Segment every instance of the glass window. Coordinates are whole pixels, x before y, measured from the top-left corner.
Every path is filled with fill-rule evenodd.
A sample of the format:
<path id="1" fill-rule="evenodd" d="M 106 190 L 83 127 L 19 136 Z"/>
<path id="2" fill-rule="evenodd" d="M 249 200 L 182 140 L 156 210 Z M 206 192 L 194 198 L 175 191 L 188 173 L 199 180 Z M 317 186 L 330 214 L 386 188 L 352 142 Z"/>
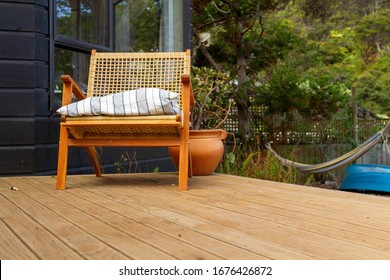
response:
<path id="1" fill-rule="evenodd" d="M 151 0 L 141 0 L 135 1 L 127 0 L 115 2 L 115 50 L 124 52 L 129 51 L 133 52 L 140 51 L 148 52 L 158 51 L 159 19 L 158 21 L 159 7 L 158 2 Z"/>
<path id="2" fill-rule="evenodd" d="M 183 18 L 182 13 L 183 5 L 182 0 L 119 0 L 114 3 L 115 21 L 115 51 L 142 51 L 146 52 L 163 51 L 182 51 L 183 47 Z"/>
<path id="3" fill-rule="evenodd" d="M 61 107 L 62 101 L 62 86 L 61 75 L 66 74 L 70 75 L 78 84 L 85 93 L 87 89 L 89 66 L 90 55 L 58 48 L 55 48 L 55 52 L 54 56 L 55 60 L 54 87 L 54 108 L 55 110 Z"/>
<path id="4" fill-rule="evenodd" d="M 57 0 L 56 11 L 57 17 L 56 21 L 57 35 L 61 35 L 73 39 L 103 46 L 109 46 L 109 38 L 108 34 L 109 30 L 108 11 L 108 0 Z"/>
<path id="5" fill-rule="evenodd" d="M 160 37 L 159 35 L 160 49 L 162 51 L 183 51 L 183 1 L 181 0 L 159 0 L 161 12 L 160 21 Z"/>

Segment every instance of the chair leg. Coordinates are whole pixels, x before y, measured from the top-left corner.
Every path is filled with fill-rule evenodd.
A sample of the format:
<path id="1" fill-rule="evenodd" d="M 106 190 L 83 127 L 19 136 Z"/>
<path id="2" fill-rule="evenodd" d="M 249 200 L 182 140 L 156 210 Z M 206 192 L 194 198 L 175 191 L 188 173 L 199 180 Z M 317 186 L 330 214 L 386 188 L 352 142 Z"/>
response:
<path id="1" fill-rule="evenodd" d="M 188 145 L 188 159 L 189 157 L 188 162 L 189 162 L 188 169 L 188 178 L 192 178 L 193 174 L 192 168 L 192 164 L 191 149 L 190 142 Z"/>
<path id="2" fill-rule="evenodd" d="M 94 147 L 87 147 L 86 149 L 90 157 L 95 173 L 97 177 L 101 177 L 102 175 L 101 166 L 100 168 L 99 159 L 96 150 Z"/>
<path id="3" fill-rule="evenodd" d="M 68 142 L 69 132 L 67 128 L 65 128 L 61 123 L 60 128 L 60 135 L 59 148 L 58 161 L 57 174 L 57 178 L 56 189 L 59 190 L 64 190 L 66 185 L 67 168 L 68 162 Z"/>
<path id="4" fill-rule="evenodd" d="M 187 137 L 183 136 L 185 134 L 183 134 L 180 141 L 181 141 L 180 145 L 179 166 L 179 190 L 187 190 L 188 186 L 189 166 L 189 140 L 188 135 L 187 133 Z"/>

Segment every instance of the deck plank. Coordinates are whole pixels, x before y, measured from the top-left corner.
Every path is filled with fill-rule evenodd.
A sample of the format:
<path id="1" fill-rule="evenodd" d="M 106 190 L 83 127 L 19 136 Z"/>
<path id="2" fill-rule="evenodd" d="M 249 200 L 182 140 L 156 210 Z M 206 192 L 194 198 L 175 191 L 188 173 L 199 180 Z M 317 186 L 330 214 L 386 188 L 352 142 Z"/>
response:
<path id="1" fill-rule="evenodd" d="M 177 174 L 170 173 L 138 174 L 106 175 L 101 178 L 89 175 L 77 176 L 68 176 L 67 191 L 55 191 L 55 178 L 46 176 L 40 177 L 0 178 L 0 202 L 2 206 L 0 213 L 0 258 L 21 259 L 76 259 L 80 258 L 89 259 L 390 259 L 390 206 L 388 197 L 328 190 L 220 174 L 190 178 L 189 191 L 181 192 L 177 190 Z M 9 190 L 12 185 L 19 191 Z M 16 250 L 11 249 L 12 243 L 16 246 Z"/>
<path id="2" fill-rule="evenodd" d="M 0 233 L 0 259 L 4 260 L 13 259 L 18 259 L 33 260 L 38 258 L 22 241 L 22 240 L 18 238 L 10 228 L 0 219 Z"/>
<path id="3" fill-rule="evenodd" d="M 80 255 L 60 241 L 56 236 L 49 232 L 25 213 L 6 198 L 2 195 L 0 195 L 1 214 L 1 218 L 14 233 L 30 250 L 36 254 L 39 259 L 83 259 Z M 12 193 L 13 191 L 8 192 Z"/>
<path id="4" fill-rule="evenodd" d="M 191 245 L 191 247 L 196 247 L 196 251 L 207 252 L 221 259 L 225 259 L 228 256 L 234 259 L 265 259 L 265 257 L 259 254 L 253 253 L 230 244 L 184 227 L 180 225 L 146 212 L 139 211 L 137 208 L 129 207 L 125 200 L 114 199 L 108 202 L 102 196 L 103 192 L 98 194 L 90 191 L 81 190 L 77 191 L 84 196 L 88 196 L 88 199 L 95 201 L 93 202 L 105 201 L 105 207 L 107 207 L 113 211 L 121 213 L 135 222 L 151 228 L 161 233 L 167 234 L 176 239 L 173 243 L 177 246 L 178 241 L 177 239 Z M 192 253 L 187 250 L 179 253 L 178 256 L 185 258 L 191 257 Z M 125 206 L 125 210 L 118 207 L 118 203 Z M 197 255 L 196 259 L 204 258 L 206 257 Z M 181 245 L 176 248 L 180 249 Z M 190 251 L 195 251 L 194 248 Z"/>
<path id="5" fill-rule="evenodd" d="M 147 188 L 148 198 L 144 203 L 153 203 L 157 208 L 161 203 L 167 209 L 192 217 L 199 217 L 208 222 L 216 225 L 221 224 L 228 229 L 243 233 L 247 236 L 261 236 L 261 239 L 267 241 L 272 244 L 277 244 L 281 245 L 285 248 L 296 251 L 302 249 L 317 255 L 321 254 L 320 257 L 327 258 L 339 251 L 339 258 L 342 256 L 351 259 L 366 257 L 371 258 L 378 258 L 389 257 L 388 253 L 376 249 L 372 249 L 362 245 L 354 244 L 346 240 L 332 239 L 321 233 L 315 233 L 285 225 L 277 224 L 260 219 L 256 217 L 250 217 L 243 213 L 239 213 L 222 209 L 218 209 L 213 206 L 195 202 L 191 199 L 180 198 L 179 203 L 177 199 L 174 199 L 178 196 L 171 191 L 159 190 L 154 190 Z M 130 196 L 135 197 L 141 192 L 135 190 Z M 178 193 L 182 196 L 186 196 L 188 194 Z M 291 237 L 288 239 L 284 238 L 287 235 Z M 173 216 L 170 212 L 167 216 Z"/>
<path id="6" fill-rule="evenodd" d="M 175 253 L 180 257 L 188 259 L 203 259 L 206 257 L 203 252 L 209 252 L 207 259 L 215 258 L 224 259 L 228 257 L 235 259 L 267 259 L 260 254 L 250 252 L 246 249 L 242 249 L 234 244 L 230 244 L 192 230 L 175 223 L 151 214 L 149 208 L 148 204 L 143 204 L 147 207 L 138 207 L 139 202 L 134 203 L 133 199 L 128 199 L 122 194 L 123 190 L 119 190 L 117 197 L 113 192 L 113 188 L 100 188 L 94 192 L 94 188 L 86 190 L 80 188 L 76 188 L 71 190 L 75 195 L 79 196 L 83 199 L 91 201 L 97 204 L 104 204 L 104 206 L 114 212 L 125 216 L 138 224 L 147 226 L 159 232 L 159 234 L 166 234 L 174 238 L 168 242 L 159 242 L 153 246 L 168 246 L 172 251 L 172 243 L 175 244 L 174 249 L 179 251 Z M 85 178 L 78 180 L 78 186 L 89 185 L 88 181 L 84 181 Z M 191 250 L 186 250 L 180 245 L 183 241 L 192 247 Z M 129 187 L 126 183 L 125 187 Z M 111 198 L 108 201 L 107 197 Z M 155 242 L 157 240 L 151 239 Z"/>
<path id="7" fill-rule="evenodd" d="M 127 217 L 123 214 L 132 210 L 125 205 L 117 203 L 116 202 L 115 209 L 110 209 L 106 206 L 107 202 L 107 199 L 98 199 L 92 200 L 89 193 L 84 193 L 83 196 L 77 188 L 66 193 L 70 195 L 61 195 L 61 201 L 70 205 L 73 204 L 77 205 L 77 209 L 93 217 L 97 220 L 103 221 L 112 228 L 126 233 L 135 240 L 139 240 L 142 244 L 146 244 L 161 251 L 174 256 L 177 258 L 183 258 L 188 257 L 192 259 L 218 259 L 218 257 L 203 250 L 201 250 L 188 243 L 185 243 L 180 240 L 178 236 L 170 236 L 165 233 L 154 230 L 148 227 L 143 223 L 139 223 L 132 220 Z M 63 210 L 61 215 L 67 216 L 67 210 Z M 134 243 L 129 237 L 128 239 L 128 243 Z M 141 248 L 142 251 L 148 251 L 144 248 Z M 54 192 L 50 191 L 47 193 L 50 194 Z M 131 246 L 136 246 L 136 243 Z M 42 194 L 36 194 L 39 196 Z"/>
<path id="8" fill-rule="evenodd" d="M 54 211 L 39 202 L 42 198 L 39 192 L 37 194 L 33 193 L 34 189 L 30 188 L 28 184 L 21 179 L 17 181 L 19 192 L 9 192 L 6 197 L 13 202 L 20 209 L 26 213 L 48 231 L 52 233 L 68 246 L 78 253 L 79 251 L 83 258 L 88 259 L 94 258 L 101 259 L 125 259 L 129 257 L 124 254 L 120 253 L 108 245 L 100 241 L 93 236 L 76 225 L 70 222 Z M 66 257 L 66 252 L 59 251 L 58 256 L 61 260 L 63 252 Z"/>
<path id="9" fill-rule="evenodd" d="M 311 232 L 295 230 L 290 227 L 285 228 L 281 231 L 279 227 L 272 224 L 263 222 L 258 227 L 254 226 L 259 223 L 259 219 L 252 219 L 244 218 L 247 228 L 247 236 L 262 236 L 262 240 L 266 240 L 271 244 L 282 244 L 283 248 L 287 248 L 291 250 L 304 250 L 308 253 L 311 249 L 318 258 L 318 251 L 322 254 L 321 258 L 328 258 L 330 255 L 335 256 L 335 252 L 339 252 L 339 255 L 349 259 L 366 257 L 373 258 L 381 258 L 385 256 L 389 257 L 388 253 L 375 249 L 366 248 L 365 244 L 350 244 L 349 240 L 330 239 L 322 233 L 309 234 Z M 194 204 L 193 200 L 180 199 L 180 203 L 175 203 L 177 195 L 186 196 L 192 192 L 180 192 L 176 193 L 170 189 L 167 190 L 168 183 L 162 183 L 163 188 L 156 190 L 155 203 L 151 196 L 151 191 L 156 188 L 149 188 L 142 190 L 134 190 L 134 187 L 127 187 L 128 183 L 123 182 L 124 189 L 119 190 L 118 196 L 121 197 L 122 193 L 126 193 L 129 197 L 140 199 L 141 203 L 139 201 L 134 204 L 141 205 L 148 205 L 149 211 L 152 204 L 158 209 L 159 205 L 164 205 L 165 211 L 168 205 L 169 211 L 164 218 L 173 217 L 173 212 L 178 212 L 188 216 L 190 212 L 196 217 L 201 217 L 209 223 L 222 224 L 230 229 L 234 229 L 243 232 L 243 222 L 236 222 L 244 219 L 235 213 L 225 214 L 225 210 L 220 213 L 215 213 L 215 206 L 209 207 L 205 205 Z M 287 240 L 285 238 L 286 233 L 292 237 Z M 345 245 L 349 248 L 350 252 L 344 250 Z M 328 242 L 327 246 L 323 246 L 325 241 Z M 239 199 L 236 193 L 235 200 Z M 89 183 L 85 182 L 84 185 L 88 186 Z M 169 195 L 166 199 L 164 194 Z M 117 191 L 112 189 L 111 193 Z M 80 186 L 84 184 L 80 181 Z M 147 197 L 146 201 L 143 197 Z"/>
<path id="10" fill-rule="evenodd" d="M 75 200 L 75 196 L 71 192 L 50 190 L 50 194 L 31 186 L 25 188 L 21 187 L 21 191 L 28 193 L 28 195 L 39 201 L 54 211 L 59 215 L 70 222 L 79 225 L 79 227 L 104 243 L 109 244 L 119 252 L 123 253 L 130 259 L 175 259 L 175 257 L 139 240 L 133 236 L 131 231 L 129 232 L 121 228 L 115 228 L 109 224 L 107 219 L 111 219 L 126 225 L 127 221 L 114 215 L 102 218 L 98 215 L 95 215 L 95 207 L 98 208 L 98 205 L 88 205 L 88 201 L 83 201 Z M 39 188 L 42 182 L 35 180 L 31 180 L 31 184 L 35 184 Z M 82 205 L 77 205 L 78 201 Z"/>
<path id="11" fill-rule="evenodd" d="M 369 195 L 349 193 L 340 191 L 328 190 L 301 186 L 291 185 L 285 190 L 279 188 L 287 186 L 282 184 L 277 187 L 269 187 L 276 182 L 266 181 L 262 181 L 260 186 L 256 188 L 254 192 L 249 192 L 244 188 L 253 189 L 253 181 L 246 183 L 230 179 L 225 181 L 224 185 L 230 187 L 225 189 L 225 194 L 233 196 L 240 195 L 247 201 L 258 203 L 268 203 L 280 208 L 307 214 L 319 217 L 324 217 L 335 220 L 346 221 L 350 221 L 362 226 L 376 228 L 380 227 L 389 230 L 390 222 L 386 211 L 389 209 L 389 205 L 380 204 L 378 206 L 376 203 L 390 200 L 379 196 L 374 197 Z M 223 188 L 220 184 L 220 180 L 214 181 L 209 185 L 216 189 Z M 322 192 L 332 195 L 328 198 L 322 196 Z M 309 194 L 313 189 L 319 193 Z M 370 199 L 375 199 L 375 203 L 369 203 Z M 374 215 L 367 215 L 372 212 Z M 362 199 L 363 203 L 358 202 Z M 367 197 L 367 201 L 363 200 Z"/>
<path id="12" fill-rule="evenodd" d="M 290 259 L 297 258 L 301 258 L 310 259 L 310 256 L 286 249 L 284 247 L 259 240 L 232 230 L 222 225 L 218 225 L 211 223 L 206 219 L 202 219 L 199 217 L 193 217 L 187 213 L 186 208 L 183 212 L 171 207 L 167 210 L 167 203 L 161 208 L 161 202 L 166 203 L 165 199 L 158 202 L 152 201 L 150 194 L 146 195 L 148 199 L 139 201 L 136 197 L 136 203 L 133 195 L 124 196 L 111 190 L 110 193 L 119 202 L 129 204 L 135 204 L 138 211 L 145 211 L 149 214 L 160 219 L 184 228 L 188 231 L 192 231 L 197 237 L 191 241 L 199 246 L 203 246 L 203 250 L 212 251 L 218 255 L 224 252 L 218 252 L 219 249 L 215 245 L 219 244 L 225 247 L 223 258 L 236 259 L 271 259 L 286 258 Z M 202 242 L 206 238 L 211 239 L 211 246 L 207 246 Z M 242 256 L 236 253 L 237 250 L 243 252 Z M 154 197 L 159 201 L 161 197 Z"/>
<path id="13" fill-rule="evenodd" d="M 345 215 L 344 207 L 356 207 L 356 204 L 346 206 L 344 201 L 338 201 L 338 207 L 342 206 L 341 212 L 336 215 L 330 215 L 326 218 L 327 214 L 322 212 L 313 220 L 313 211 L 304 212 L 301 207 L 292 206 L 292 204 L 281 201 L 279 195 L 275 196 L 265 196 L 262 190 L 259 195 L 269 198 L 260 200 L 254 200 L 250 197 L 244 201 L 236 200 L 233 196 L 230 200 L 234 200 L 234 205 L 227 203 L 228 197 L 221 198 L 221 193 L 209 188 L 206 199 L 204 191 L 195 196 L 197 200 L 213 199 L 213 204 L 223 208 L 229 207 L 232 210 L 240 209 L 241 212 L 245 212 L 249 215 L 254 216 L 258 216 L 259 212 L 263 213 L 262 218 L 281 223 L 299 226 L 306 229 L 325 233 L 326 235 L 333 234 L 337 236 L 351 240 L 350 234 L 359 233 L 356 237 L 363 244 L 367 244 L 366 237 L 373 235 L 380 237 L 380 241 L 373 246 L 383 245 L 383 249 L 389 250 L 390 232 L 386 222 L 389 219 L 386 217 L 385 221 L 381 220 L 373 227 L 368 227 L 366 223 L 361 221 L 360 215 L 357 220 L 355 214 L 355 219 Z M 388 210 L 382 207 L 376 210 L 380 215 Z M 337 195 L 338 191 L 326 191 L 326 193 Z M 382 201 L 388 202 L 388 198 Z M 382 222 L 386 223 L 383 227 Z M 311 199 L 319 199 L 315 197 Z M 307 210 L 304 206 L 303 210 Z M 372 212 L 372 208 L 371 210 L 366 212 Z M 325 201 L 329 205 L 330 203 Z"/>

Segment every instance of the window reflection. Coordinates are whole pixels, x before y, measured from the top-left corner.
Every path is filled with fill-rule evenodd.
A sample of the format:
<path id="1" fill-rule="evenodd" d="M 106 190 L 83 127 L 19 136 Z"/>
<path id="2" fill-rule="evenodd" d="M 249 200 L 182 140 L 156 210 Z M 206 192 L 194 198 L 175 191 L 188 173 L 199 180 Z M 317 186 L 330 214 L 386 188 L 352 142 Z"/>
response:
<path id="1" fill-rule="evenodd" d="M 128 0 L 117 1 L 115 5 L 115 50 L 124 52 L 128 51 L 135 52 L 140 51 L 149 52 L 158 51 L 159 18 L 160 10 L 158 1 L 150 0 L 138 0 L 134 1 Z"/>
<path id="2" fill-rule="evenodd" d="M 57 7 L 56 5 L 57 13 L 57 34 L 65 36 L 74 39 L 98 45 L 109 46 L 108 25 L 108 0 L 57 0 Z"/>
<path id="3" fill-rule="evenodd" d="M 54 108 L 55 110 L 61 107 L 62 99 L 62 86 L 61 75 L 65 74 L 69 75 L 77 82 L 81 89 L 85 92 L 87 91 L 87 87 L 90 55 L 85 54 L 62 49 L 58 48 L 55 48 L 55 64 L 54 87 Z"/>
<path id="4" fill-rule="evenodd" d="M 146 52 L 165 51 L 181 51 L 183 43 L 182 18 L 182 0 L 121 0 L 115 2 L 115 51 L 142 51 Z"/>
<path id="5" fill-rule="evenodd" d="M 182 51 L 183 49 L 183 0 L 160 0 L 161 11 L 160 24 L 160 30 L 159 43 L 161 51 Z"/>

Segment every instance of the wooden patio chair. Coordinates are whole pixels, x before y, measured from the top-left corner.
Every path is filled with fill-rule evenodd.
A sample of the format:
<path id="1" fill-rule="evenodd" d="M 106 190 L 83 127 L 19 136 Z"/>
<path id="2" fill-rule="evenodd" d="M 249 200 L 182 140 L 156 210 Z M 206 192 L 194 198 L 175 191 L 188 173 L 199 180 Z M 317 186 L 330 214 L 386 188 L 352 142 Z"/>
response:
<path id="1" fill-rule="evenodd" d="M 189 119 L 190 106 L 194 104 L 194 99 L 192 91 L 190 76 L 190 51 L 182 52 L 148 53 L 101 53 L 93 50 L 91 55 L 88 86 L 86 95 L 69 75 L 62 75 L 63 87 L 62 106 L 72 103 L 72 93 L 79 101 L 89 97 L 100 97 L 126 91 L 133 91 L 140 88 L 157 88 L 178 93 L 178 104 L 181 110 L 178 115 L 126 116 L 82 116 L 72 117 L 61 115 L 57 179 L 56 187 L 60 190 L 65 189 L 68 163 L 68 147 L 85 147 L 89 155 L 97 177 L 102 175 L 98 157 L 94 147 L 113 146 L 180 146 L 180 164 L 178 170 L 178 190 L 186 190 L 191 172 L 189 152 Z"/>

